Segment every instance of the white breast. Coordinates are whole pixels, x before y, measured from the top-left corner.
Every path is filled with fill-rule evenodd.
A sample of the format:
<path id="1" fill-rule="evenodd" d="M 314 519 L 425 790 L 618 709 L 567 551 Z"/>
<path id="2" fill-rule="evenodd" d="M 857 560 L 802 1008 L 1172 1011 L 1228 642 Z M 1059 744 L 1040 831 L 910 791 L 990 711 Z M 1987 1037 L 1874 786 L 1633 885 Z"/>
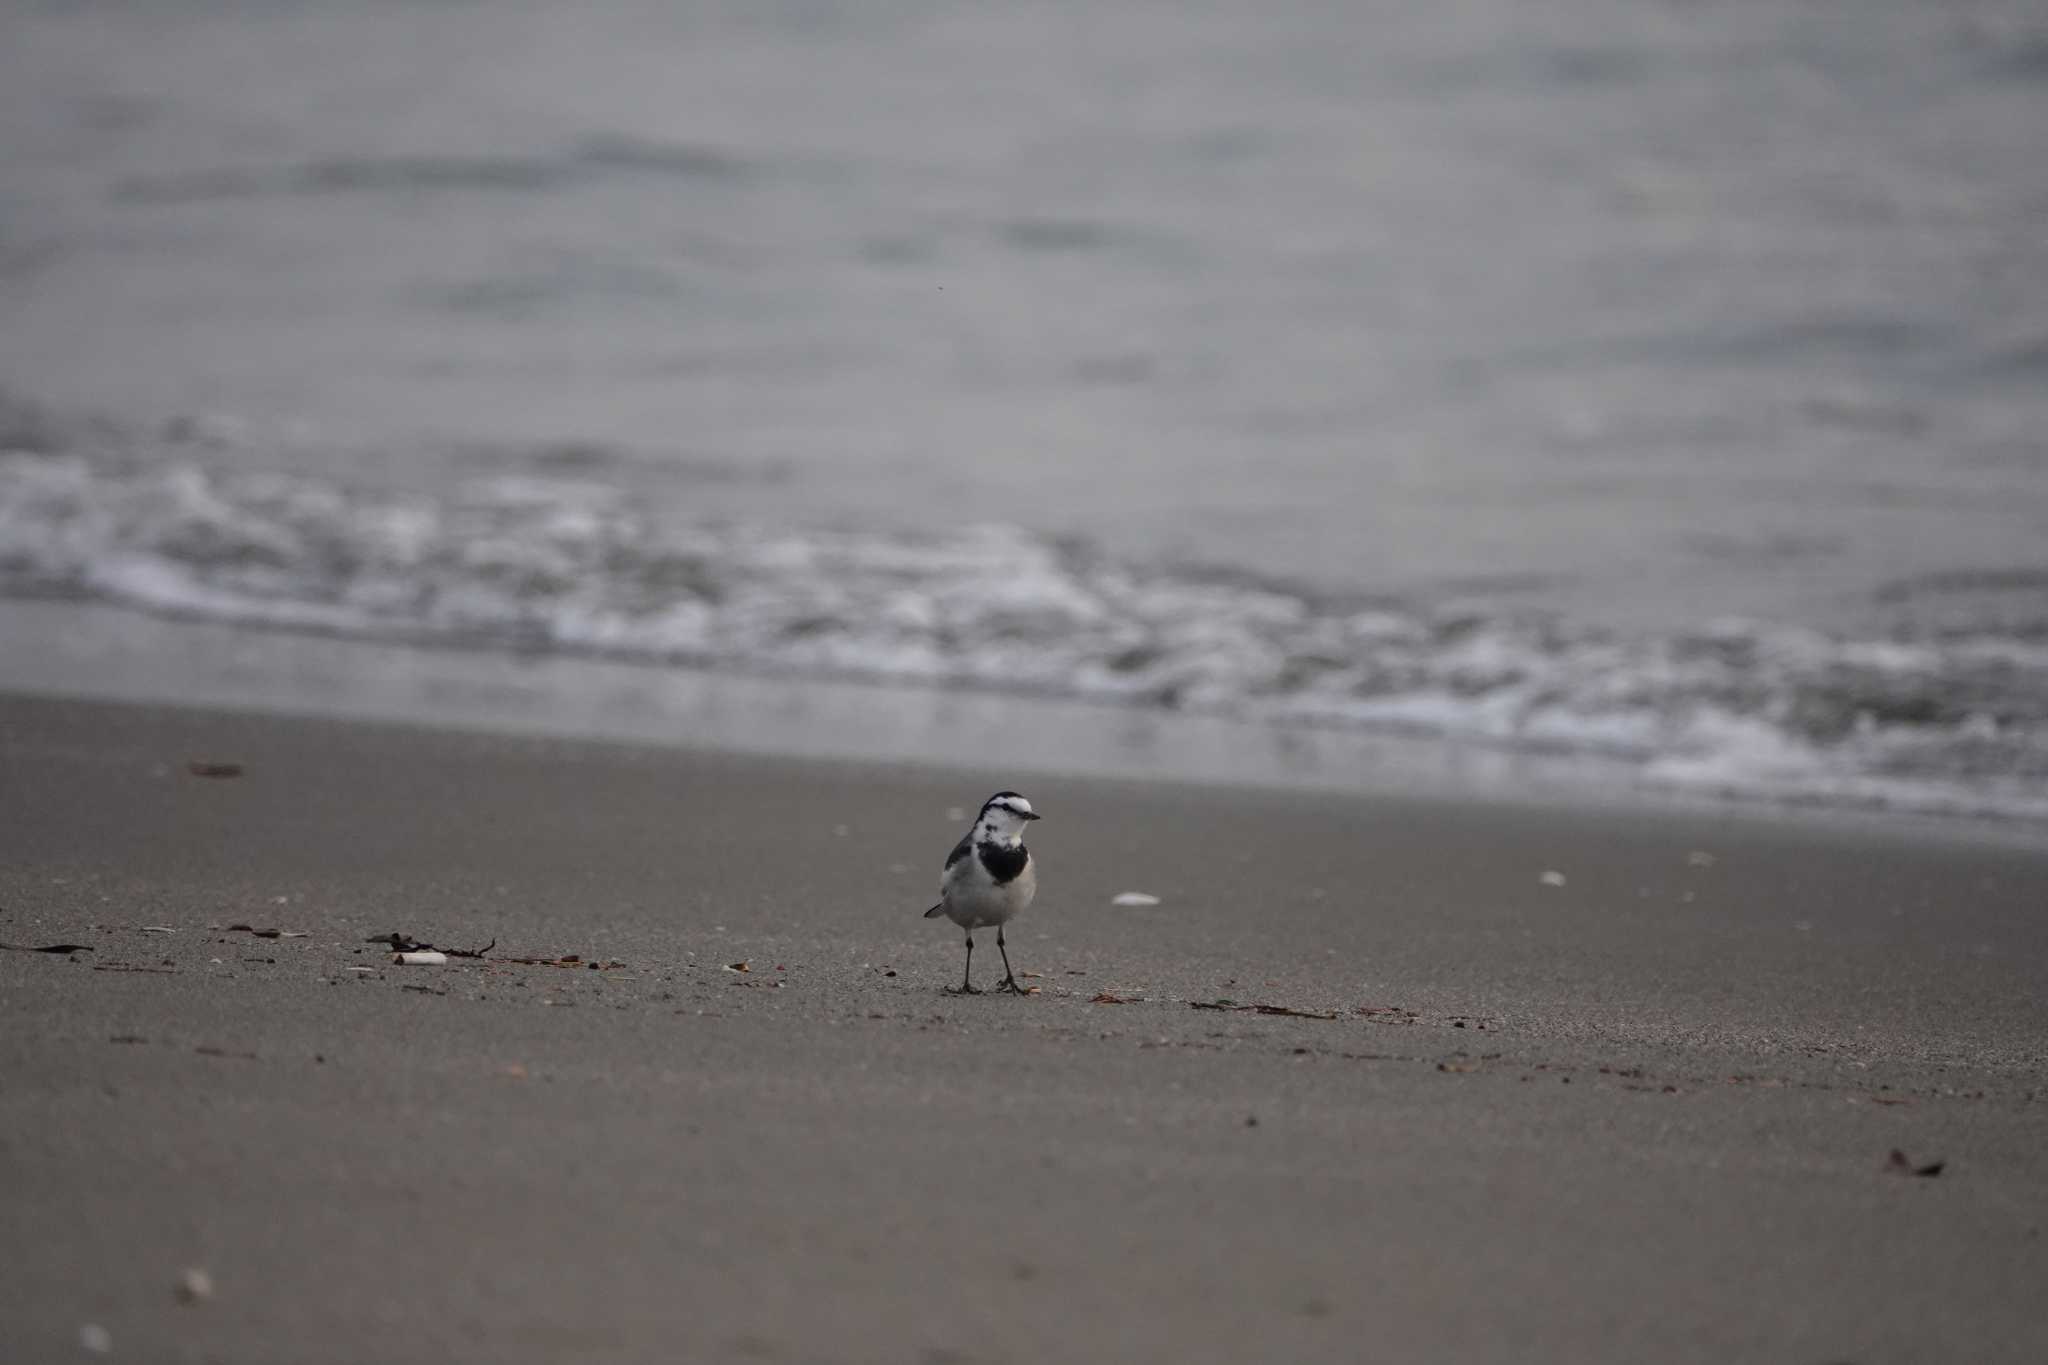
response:
<path id="1" fill-rule="evenodd" d="M 996 884 L 976 853 L 971 852 L 944 873 L 941 886 L 941 898 L 948 918 L 965 929 L 1000 926 L 1031 903 L 1036 887 L 1035 861 L 1028 861 L 1023 871 L 1008 883 Z"/>

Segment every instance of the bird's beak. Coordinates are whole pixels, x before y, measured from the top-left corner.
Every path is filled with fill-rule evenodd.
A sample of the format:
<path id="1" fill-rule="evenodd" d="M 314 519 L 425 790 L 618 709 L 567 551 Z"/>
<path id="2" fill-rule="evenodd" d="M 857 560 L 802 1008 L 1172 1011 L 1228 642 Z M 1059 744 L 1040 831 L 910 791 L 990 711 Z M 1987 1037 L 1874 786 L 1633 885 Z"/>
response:
<path id="1" fill-rule="evenodd" d="M 1043 818 L 1035 812 L 1023 812 L 1021 817 L 1028 821 L 1035 821 Z"/>

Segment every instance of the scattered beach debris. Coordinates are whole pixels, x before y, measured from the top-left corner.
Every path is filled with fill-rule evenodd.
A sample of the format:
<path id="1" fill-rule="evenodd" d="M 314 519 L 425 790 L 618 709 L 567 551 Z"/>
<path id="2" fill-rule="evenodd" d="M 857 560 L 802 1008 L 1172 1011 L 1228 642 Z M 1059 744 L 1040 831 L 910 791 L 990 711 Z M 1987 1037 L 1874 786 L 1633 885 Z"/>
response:
<path id="1" fill-rule="evenodd" d="M 1220 998 L 1212 1002 L 1190 1001 L 1190 1007 L 1199 1010 L 1254 1013 L 1268 1015 L 1323 1020 L 1336 1020 L 1339 1016 L 1335 1013 L 1330 1013 L 1302 1010 L 1291 1007 L 1262 1003 L 1242 1003 L 1226 998 Z"/>
<path id="2" fill-rule="evenodd" d="M 350 973 L 372 975 L 376 974 L 377 969 L 369 966 L 351 966 L 345 969 Z"/>
<path id="3" fill-rule="evenodd" d="M 400 988 L 405 991 L 445 997 L 448 993 L 447 989 L 417 984 L 405 984 Z"/>
<path id="4" fill-rule="evenodd" d="M 730 972 L 745 974 L 751 972 L 750 961 L 742 961 L 725 964 L 723 970 Z"/>
<path id="5" fill-rule="evenodd" d="M 1121 996 L 1108 991 L 1103 991 L 1098 993 L 1091 999 L 1090 1004 L 1107 1004 L 1118 1005 L 1137 1002 L 1141 1002 L 1141 998 Z"/>
<path id="6" fill-rule="evenodd" d="M 412 938 L 408 935 L 393 932 L 389 934 L 372 937 L 364 941 L 369 943 L 387 945 L 396 953 L 440 953 L 449 958 L 482 958 L 496 946 L 495 938 L 485 945 L 477 949 L 438 948 L 433 944 Z M 515 962 L 521 959 L 508 959 Z"/>
<path id="7" fill-rule="evenodd" d="M 1700 850 L 1692 850 L 1687 855 L 1686 861 L 1689 866 L 1701 868 L 1713 867 L 1717 860 L 1714 854 Z"/>
<path id="8" fill-rule="evenodd" d="M 174 1295 L 178 1302 L 190 1306 L 210 1300 L 215 1292 L 214 1283 L 209 1273 L 203 1268 L 193 1267 L 185 1270 L 174 1289 Z"/>
<path id="9" fill-rule="evenodd" d="M 258 1060 L 257 1054 L 251 1051 L 233 1050 L 212 1045 L 200 1045 L 194 1047 L 193 1052 L 198 1055 L 230 1059 L 247 1060 Z"/>
<path id="10" fill-rule="evenodd" d="M 192 776 L 211 779 L 229 779 L 241 777 L 244 773 L 244 766 L 237 762 L 227 762 L 195 760 L 187 763 L 187 771 Z"/>
<path id="11" fill-rule="evenodd" d="M 1367 1005 L 1356 1007 L 1353 1012 L 1358 1015 L 1374 1018 L 1384 1022 L 1412 1023 L 1419 1018 L 1419 1011 L 1397 1006 L 1376 1006 Z"/>
<path id="12" fill-rule="evenodd" d="M 1887 1173 L 1904 1176 L 1930 1178 L 1939 1176 L 1945 1168 L 1946 1160 L 1937 1160 L 1922 1164 L 1913 1163 L 1900 1149 L 1891 1149 L 1884 1168 Z"/>
<path id="13" fill-rule="evenodd" d="M 62 943 L 39 946 L 34 946 L 5 943 L 0 943 L 0 949 L 11 951 L 67 955 L 79 952 L 90 952 L 94 951 L 89 945 Z"/>
<path id="14" fill-rule="evenodd" d="M 79 1330 L 79 1340 L 81 1348 L 90 1354 L 103 1355 L 111 1352 L 113 1345 L 112 1335 L 104 1326 L 94 1323 L 82 1324 Z"/>
<path id="15" fill-rule="evenodd" d="M 1450 1060 L 1438 1063 L 1436 1068 L 1439 1072 L 1454 1073 L 1469 1073 L 1481 1070 L 1480 1065 L 1476 1061 L 1458 1060 Z"/>
<path id="16" fill-rule="evenodd" d="M 1541 884 L 1553 887 L 1564 887 L 1567 883 L 1567 879 L 1563 873 L 1552 868 L 1541 873 L 1538 879 Z"/>
<path id="17" fill-rule="evenodd" d="M 245 932 L 255 937 L 269 939 L 310 937 L 309 931 L 288 931 L 275 928 L 258 928 L 246 923 L 237 923 L 224 926 L 215 926 L 225 932 Z"/>
<path id="18" fill-rule="evenodd" d="M 1017 974 L 1020 978 L 1027 979 L 1041 979 L 1044 974 L 1032 971 L 1026 971 Z"/>
<path id="19" fill-rule="evenodd" d="M 445 965 L 450 959 L 444 951 L 430 950 L 401 951 L 393 954 L 393 964 L 412 965 Z"/>
<path id="20" fill-rule="evenodd" d="M 1161 904 L 1161 900 L 1158 896 L 1136 891 L 1127 891 L 1112 897 L 1112 905 L 1120 907 L 1151 907 Z"/>
<path id="21" fill-rule="evenodd" d="M 140 927 L 139 932 L 146 933 L 171 934 L 179 932 L 176 927 L 164 925 L 146 925 Z"/>
<path id="22" fill-rule="evenodd" d="M 119 972 L 165 974 L 178 974 L 177 969 L 169 965 L 151 966 L 122 963 L 107 963 L 94 965 L 93 970 L 99 972 Z"/>
<path id="23" fill-rule="evenodd" d="M 503 957 L 492 960 L 497 962 L 524 965 L 537 965 L 564 968 L 587 968 L 591 970 L 608 970 L 622 968 L 628 965 L 620 960 L 587 960 L 576 954 L 567 954 L 551 958 L 539 957 Z"/>

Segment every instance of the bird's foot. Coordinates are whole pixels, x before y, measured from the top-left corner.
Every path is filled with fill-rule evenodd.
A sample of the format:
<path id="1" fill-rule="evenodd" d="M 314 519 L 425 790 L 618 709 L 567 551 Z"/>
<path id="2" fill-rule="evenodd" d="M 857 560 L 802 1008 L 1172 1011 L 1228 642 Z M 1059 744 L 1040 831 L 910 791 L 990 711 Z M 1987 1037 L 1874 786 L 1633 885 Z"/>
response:
<path id="1" fill-rule="evenodd" d="M 1012 977 L 1006 977 L 1002 983 L 996 988 L 999 992 L 1012 993 L 1022 996 L 1031 994 L 1031 990 L 1022 986 Z"/>
<path id="2" fill-rule="evenodd" d="M 983 993 L 980 988 L 974 987 L 970 984 L 962 984 L 961 986 L 944 988 L 945 993 L 956 995 L 969 995 Z"/>

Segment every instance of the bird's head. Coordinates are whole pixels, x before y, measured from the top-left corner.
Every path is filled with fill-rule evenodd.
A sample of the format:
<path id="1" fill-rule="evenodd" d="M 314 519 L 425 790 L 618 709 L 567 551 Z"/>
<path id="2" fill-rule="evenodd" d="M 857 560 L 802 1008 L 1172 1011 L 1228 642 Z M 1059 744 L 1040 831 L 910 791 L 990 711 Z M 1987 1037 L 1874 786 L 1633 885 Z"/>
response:
<path id="1" fill-rule="evenodd" d="M 1002 791 L 985 801 L 977 820 L 977 833 L 980 838 L 1005 843 L 1020 842 L 1023 829 L 1027 823 L 1041 818 L 1033 809 L 1030 802 L 1020 794 L 1012 791 Z"/>

